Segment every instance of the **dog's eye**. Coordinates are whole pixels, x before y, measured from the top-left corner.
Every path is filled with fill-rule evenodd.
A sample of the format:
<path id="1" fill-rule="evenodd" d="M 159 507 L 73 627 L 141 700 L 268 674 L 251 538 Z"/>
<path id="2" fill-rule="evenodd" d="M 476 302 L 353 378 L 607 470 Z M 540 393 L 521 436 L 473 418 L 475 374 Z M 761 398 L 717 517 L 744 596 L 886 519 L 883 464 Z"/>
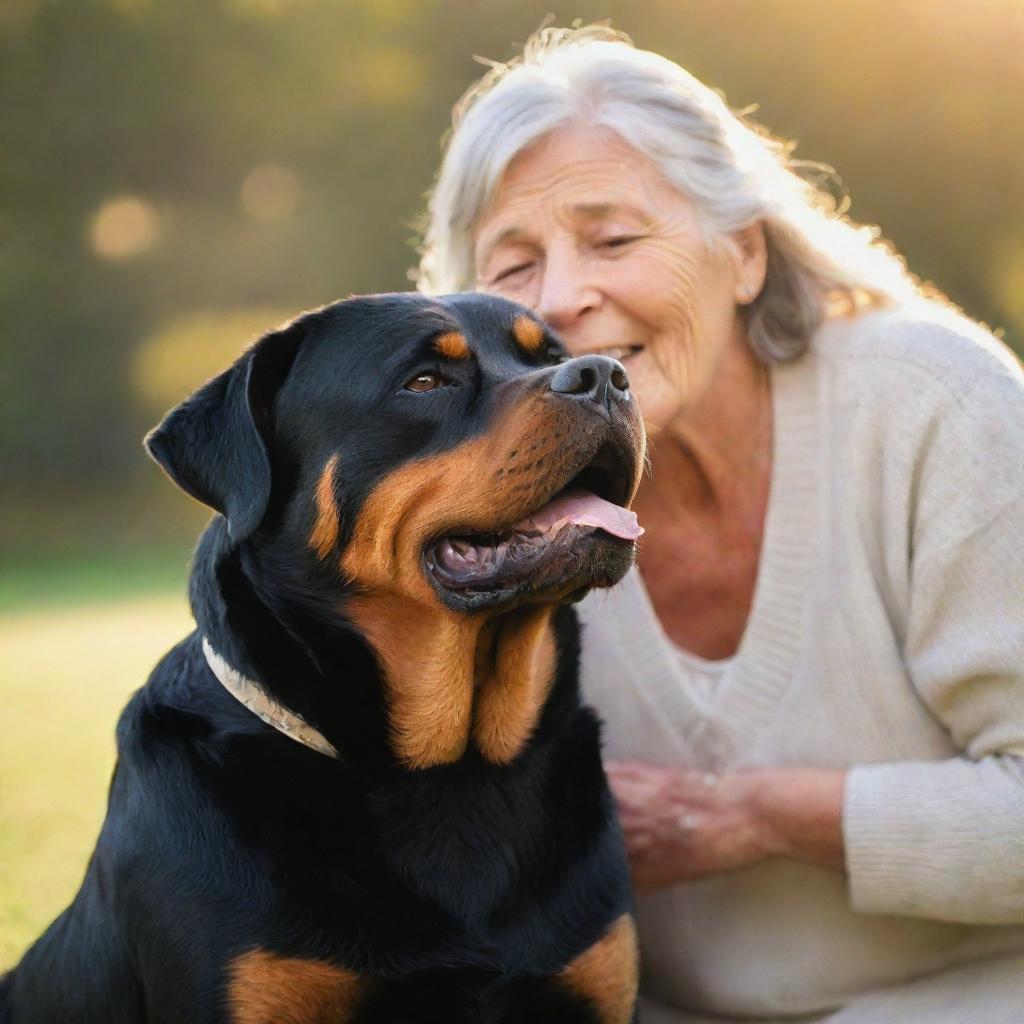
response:
<path id="1" fill-rule="evenodd" d="M 432 372 L 423 372 L 415 376 L 405 383 L 404 389 L 415 392 L 420 393 L 431 391 L 443 386 L 444 382 L 444 378 L 439 374 Z"/>

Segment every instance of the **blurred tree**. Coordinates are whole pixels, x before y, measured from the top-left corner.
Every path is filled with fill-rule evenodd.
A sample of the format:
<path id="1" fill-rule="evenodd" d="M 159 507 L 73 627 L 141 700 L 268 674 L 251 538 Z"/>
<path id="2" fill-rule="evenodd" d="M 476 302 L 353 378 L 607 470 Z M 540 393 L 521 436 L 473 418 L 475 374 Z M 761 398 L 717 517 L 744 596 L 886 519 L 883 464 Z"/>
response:
<path id="1" fill-rule="evenodd" d="M 350 293 L 408 288 L 412 228 L 436 165 L 452 102 L 481 71 L 472 54 L 507 60 L 550 9 L 549 0 L 175 0 L 7 0 L 0 12 L 0 446 L 4 488 L 0 524 L 8 548 L 29 536 L 41 544 L 47 522 L 65 545 L 123 519 L 130 494 L 148 494 L 158 479 L 140 452 L 139 440 L 154 418 L 153 372 L 167 376 L 162 401 L 223 364 L 235 348 L 279 317 Z M 659 50 L 726 92 L 734 108 L 759 102 L 761 119 L 776 133 L 800 138 L 799 156 L 832 164 L 853 196 L 853 216 L 881 226 L 919 272 L 1013 341 L 1024 336 L 1024 248 L 1020 55 L 1024 22 L 1014 0 L 878 0 L 826 5 L 810 0 L 636 0 L 632 3 L 577 1 L 561 20 L 611 18 L 641 45 Z M 155 506 L 178 531 L 165 491 Z M 158 528 L 151 510 L 139 518 L 141 535 Z M 210 331 L 225 330 L 223 347 L 213 344 Z"/>

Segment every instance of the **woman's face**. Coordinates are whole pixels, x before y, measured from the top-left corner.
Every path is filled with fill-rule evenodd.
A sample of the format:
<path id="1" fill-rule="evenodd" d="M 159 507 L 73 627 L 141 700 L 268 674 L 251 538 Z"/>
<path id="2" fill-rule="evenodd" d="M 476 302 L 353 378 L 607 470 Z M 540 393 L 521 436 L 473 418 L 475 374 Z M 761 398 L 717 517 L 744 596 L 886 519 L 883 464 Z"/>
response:
<path id="1" fill-rule="evenodd" d="M 653 163 L 607 129 L 584 127 L 560 129 L 519 155 L 510 165 L 495 200 L 476 234 L 477 288 L 531 307 L 554 327 L 573 354 L 602 353 L 623 361 L 649 428 L 660 429 L 695 405 L 706 393 L 725 352 L 746 343 L 736 304 L 753 298 L 762 282 L 747 236 L 732 236 L 710 249 L 702 234 L 695 207 L 665 180 Z"/>

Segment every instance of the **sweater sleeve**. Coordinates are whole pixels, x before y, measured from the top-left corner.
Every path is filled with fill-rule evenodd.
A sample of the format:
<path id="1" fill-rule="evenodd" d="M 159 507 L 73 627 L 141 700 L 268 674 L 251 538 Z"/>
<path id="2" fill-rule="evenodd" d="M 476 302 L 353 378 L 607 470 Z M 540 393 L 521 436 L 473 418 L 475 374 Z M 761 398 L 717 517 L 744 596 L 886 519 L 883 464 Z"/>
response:
<path id="1" fill-rule="evenodd" d="M 1024 381 L 1012 367 L 988 368 L 938 413 L 916 459 L 914 515 L 911 523 L 910 594 L 904 651 L 909 677 L 920 698 L 948 731 L 961 756 L 944 761 L 867 764 L 853 767 L 847 777 L 843 822 L 851 903 L 855 910 L 982 924 L 1024 923 Z"/>

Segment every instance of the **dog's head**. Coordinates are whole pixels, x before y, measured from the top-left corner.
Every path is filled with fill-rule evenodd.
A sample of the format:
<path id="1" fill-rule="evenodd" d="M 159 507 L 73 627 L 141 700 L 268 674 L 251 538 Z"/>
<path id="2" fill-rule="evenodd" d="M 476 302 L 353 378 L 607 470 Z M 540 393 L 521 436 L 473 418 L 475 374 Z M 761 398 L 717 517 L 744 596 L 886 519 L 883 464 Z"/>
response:
<path id="1" fill-rule="evenodd" d="M 348 622 L 362 629 L 386 664 L 394 660 L 395 631 L 415 633 L 423 621 L 484 623 L 507 613 L 550 606 L 620 580 L 632 563 L 638 528 L 629 507 L 645 461 L 643 425 L 621 364 L 602 356 L 569 359 L 556 338 L 524 309 L 497 298 L 469 294 L 436 299 L 400 294 L 351 299 L 307 314 L 256 342 L 229 370 L 209 382 L 169 414 L 147 439 L 147 449 L 179 486 L 223 515 L 232 543 L 260 547 L 286 565 L 296 587 L 321 588 Z"/>
<path id="2" fill-rule="evenodd" d="M 643 463 L 644 434 L 622 365 L 600 355 L 569 359 L 556 338 L 522 309 L 499 299 L 466 294 L 437 300 L 406 294 L 354 299 L 328 306 L 263 337 L 231 367 L 174 409 L 147 438 L 147 449 L 179 486 L 224 516 L 233 541 L 290 545 L 316 568 L 327 566 L 351 588 L 396 590 L 465 613 L 529 602 L 555 600 L 618 581 L 631 564 L 637 529 L 627 507 L 635 492 Z M 273 495 L 278 514 L 268 517 Z"/>

